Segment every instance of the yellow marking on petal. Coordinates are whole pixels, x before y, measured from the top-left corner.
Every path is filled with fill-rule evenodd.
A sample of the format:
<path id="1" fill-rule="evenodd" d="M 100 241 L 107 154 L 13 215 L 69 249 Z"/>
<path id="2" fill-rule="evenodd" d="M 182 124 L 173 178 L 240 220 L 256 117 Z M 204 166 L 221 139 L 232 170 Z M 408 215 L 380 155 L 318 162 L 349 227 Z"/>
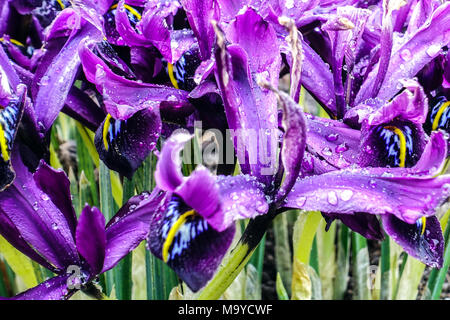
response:
<path id="1" fill-rule="evenodd" d="M 9 41 L 10 42 L 18 46 L 24 47 L 24 44 L 23 44 L 19 41 L 15 39 L 10 38 Z M 0 42 L 5 42 L 5 39 L 2 37 L 0 37 Z"/>
<path id="2" fill-rule="evenodd" d="M 5 133 L 2 125 L 0 125 L 0 144 L 1 154 L 5 162 L 9 160 L 9 154 L 8 150 L 7 141 L 5 137 Z"/>
<path id="3" fill-rule="evenodd" d="M 57 0 L 57 1 L 60 6 L 63 11 L 66 7 L 62 1 L 61 0 Z"/>
<path id="4" fill-rule="evenodd" d="M 450 101 L 446 101 L 448 102 L 443 103 L 441 107 L 439 109 L 436 115 L 432 125 L 432 130 L 436 130 L 438 127 L 440 119 L 445 110 L 450 106 Z"/>
<path id="5" fill-rule="evenodd" d="M 191 216 L 195 214 L 195 210 L 190 210 L 181 215 L 169 230 L 167 237 L 163 245 L 162 253 L 163 261 L 167 263 L 169 256 L 169 250 L 176 235 L 179 229 L 183 226 L 187 219 L 187 217 Z"/>
<path id="6" fill-rule="evenodd" d="M 107 136 L 109 128 L 111 124 L 111 115 L 109 114 L 107 114 L 104 124 L 102 134 L 104 146 L 106 151 L 108 151 L 109 146 L 108 143 Z"/>
<path id="7" fill-rule="evenodd" d="M 139 20 L 141 20 L 142 16 L 141 15 L 137 10 L 130 6 L 126 4 L 124 4 L 124 8 L 126 9 Z M 116 4 L 112 5 L 109 9 L 109 10 L 113 10 L 117 8 L 118 6 L 117 2 Z"/>
<path id="8" fill-rule="evenodd" d="M 423 235 L 425 231 L 426 225 L 426 217 L 422 217 L 421 219 L 422 223 L 422 226 L 421 235 Z"/>
<path id="9" fill-rule="evenodd" d="M 170 63 L 168 63 L 168 74 L 171 82 L 176 89 L 180 89 L 179 88 L 178 84 L 174 76 L 173 69 L 173 65 Z"/>
<path id="10" fill-rule="evenodd" d="M 406 140 L 403 132 L 398 128 L 394 126 L 385 126 L 384 128 L 393 132 L 399 137 L 400 141 L 400 162 L 399 167 L 405 167 L 406 157 Z"/>
<path id="11" fill-rule="evenodd" d="M 133 15 L 139 20 L 141 20 L 141 18 L 142 18 L 140 13 L 132 7 L 126 4 L 124 4 L 124 7 Z"/>

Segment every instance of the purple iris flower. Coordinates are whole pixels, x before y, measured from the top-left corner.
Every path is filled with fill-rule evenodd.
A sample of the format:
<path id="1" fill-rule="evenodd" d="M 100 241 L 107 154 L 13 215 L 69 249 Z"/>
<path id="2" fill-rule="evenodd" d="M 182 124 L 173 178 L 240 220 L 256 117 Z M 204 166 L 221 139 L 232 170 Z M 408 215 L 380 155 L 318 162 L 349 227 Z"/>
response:
<path id="1" fill-rule="evenodd" d="M 86 205 L 77 220 L 72 204 L 68 178 L 62 170 L 55 170 L 42 161 L 34 174 L 28 171 L 21 161 L 20 157 L 16 151 L 13 155 L 14 166 L 17 172 L 17 176 L 13 184 L 0 194 L 0 233 L 16 248 L 33 260 L 56 274 L 54 277 L 12 298 L 15 299 L 68 299 L 78 290 L 90 290 L 95 293 L 93 283 L 98 275 L 112 268 L 126 255 L 138 246 L 148 233 L 149 216 L 137 208 L 136 203 L 145 204 L 147 208 L 157 208 L 163 198 L 157 189 L 150 195 L 143 195 L 133 198 L 105 225 L 105 218 L 99 210 Z"/>
<path id="2" fill-rule="evenodd" d="M 216 62 L 216 79 L 222 95 L 229 127 L 238 132 L 233 142 L 238 156 L 242 174 L 235 176 L 214 176 L 204 167 L 200 165 L 186 178 L 181 173 L 181 164 L 178 154 L 184 143 L 191 138 L 188 134 L 175 134 L 164 144 L 155 174 L 158 187 L 165 191 L 165 205 L 153 213 L 148 242 L 150 250 L 175 270 L 182 280 L 186 282 L 192 290 L 197 291 L 211 278 L 231 243 L 235 219 L 254 218 L 241 239 L 248 247 L 248 254 L 255 248 L 273 217 L 289 208 L 320 211 L 326 214 L 358 218 L 361 212 L 382 217 L 387 232 L 413 256 L 429 265 L 438 267 L 442 265 L 443 239 L 439 224 L 434 216 L 434 209 L 448 198 L 450 176 L 434 176 L 443 166 L 446 154 L 446 143 L 442 132 L 434 133 L 424 148 L 422 155 L 413 168 L 391 168 L 351 166 L 340 170 L 324 170 L 322 174 L 307 175 L 302 172 L 306 162 L 311 159 L 306 152 L 310 130 L 310 122 L 290 96 L 276 90 L 281 62 L 276 33 L 272 25 L 265 20 L 252 8 L 241 11 L 227 27 L 224 33 L 215 23 L 217 43 L 214 55 Z M 275 136 L 278 145 L 278 136 L 282 132 L 280 161 L 267 163 L 255 155 L 265 152 L 271 153 L 268 140 L 260 138 L 252 142 L 247 136 L 252 131 Z M 277 109 L 277 96 L 283 109 L 281 129 L 278 128 Z M 423 217 L 429 217 L 424 231 L 415 224 Z M 345 125 L 337 126 L 333 123 L 334 127 L 345 132 Z M 364 219 L 373 219 L 364 217 L 358 221 L 365 226 Z"/>

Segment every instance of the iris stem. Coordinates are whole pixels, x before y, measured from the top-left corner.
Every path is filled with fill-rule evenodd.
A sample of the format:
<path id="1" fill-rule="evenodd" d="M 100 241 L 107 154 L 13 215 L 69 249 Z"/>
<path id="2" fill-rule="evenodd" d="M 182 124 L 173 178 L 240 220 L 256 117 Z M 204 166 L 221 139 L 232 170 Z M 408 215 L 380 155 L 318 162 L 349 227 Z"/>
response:
<path id="1" fill-rule="evenodd" d="M 90 297 L 91 297 L 98 300 L 111 300 L 108 296 L 103 293 L 96 285 L 92 283 L 88 283 L 86 287 L 87 288 L 82 289 L 82 292 Z"/>
<path id="2" fill-rule="evenodd" d="M 257 246 L 263 237 L 274 216 L 269 214 L 268 214 L 263 216 L 260 216 L 250 221 L 243 235 L 235 247 L 231 252 L 229 257 L 222 268 L 218 271 L 214 277 L 202 291 L 198 296 L 198 300 L 218 300 L 242 270 L 250 259 Z"/>

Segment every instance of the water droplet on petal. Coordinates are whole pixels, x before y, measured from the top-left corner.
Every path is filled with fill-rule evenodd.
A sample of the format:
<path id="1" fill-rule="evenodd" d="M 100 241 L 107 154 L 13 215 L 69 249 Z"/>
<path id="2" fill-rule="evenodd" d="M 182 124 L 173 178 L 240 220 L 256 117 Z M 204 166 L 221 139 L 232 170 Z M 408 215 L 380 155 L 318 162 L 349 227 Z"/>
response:
<path id="1" fill-rule="evenodd" d="M 338 202 L 338 200 L 336 192 L 332 191 L 331 191 L 329 192 L 328 193 L 328 202 L 333 205 L 336 205 Z"/>
<path id="2" fill-rule="evenodd" d="M 433 57 L 437 55 L 441 49 L 441 46 L 437 44 L 436 44 L 429 46 L 426 51 L 427 54 L 431 57 Z"/>
<path id="3" fill-rule="evenodd" d="M 336 147 L 335 150 L 337 153 L 341 153 L 346 151 L 349 150 L 349 147 L 345 142 L 341 144 Z"/>
<path id="4" fill-rule="evenodd" d="M 348 201 L 352 198 L 353 194 L 353 191 L 351 190 L 343 190 L 340 194 L 340 198 L 344 201 Z"/>
<path id="5" fill-rule="evenodd" d="M 328 147 L 326 147 L 322 149 L 322 154 L 325 156 L 331 156 L 332 154 L 332 150 Z"/>
<path id="6" fill-rule="evenodd" d="M 400 52 L 400 56 L 404 61 L 408 61 L 410 60 L 412 56 L 410 51 L 409 49 L 405 49 Z"/>
<path id="7" fill-rule="evenodd" d="M 328 141 L 332 142 L 337 140 L 339 136 L 337 133 L 334 133 L 327 135 L 326 138 Z"/>
<path id="8" fill-rule="evenodd" d="M 303 196 L 304 197 L 300 197 L 296 200 L 296 204 L 298 207 L 302 207 L 306 202 L 307 198 Z"/>

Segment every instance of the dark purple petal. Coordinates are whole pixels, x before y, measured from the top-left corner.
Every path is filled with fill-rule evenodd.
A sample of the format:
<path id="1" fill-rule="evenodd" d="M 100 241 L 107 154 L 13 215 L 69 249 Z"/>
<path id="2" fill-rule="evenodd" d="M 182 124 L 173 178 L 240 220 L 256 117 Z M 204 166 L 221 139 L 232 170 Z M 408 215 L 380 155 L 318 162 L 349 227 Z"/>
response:
<path id="1" fill-rule="evenodd" d="M 368 10 L 350 7 L 337 8 L 337 14 L 325 23 L 321 28 L 327 31 L 331 41 L 331 45 L 333 52 L 331 61 L 332 63 L 334 89 L 335 93 L 336 109 L 338 118 L 342 118 L 345 114 L 346 106 L 344 84 L 342 78 L 344 58 L 346 63 L 346 67 L 348 71 L 352 71 L 353 66 L 359 46 L 364 28 L 369 15 Z"/>
<path id="2" fill-rule="evenodd" d="M 50 264 L 40 255 L 24 240 L 19 231 L 8 217 L 0 207 L 0 234 L 12 245 L 18 250 L 29 257 L 31 259 L 35 261 L 51 271 L 56 272 L 57 270 Z"/>
<path id="3" fill-rule="evenodd" d="M 80 60 L 77 49 L 82 40 L 88 37 L 100 37 L 99 30 L 90 24 L 86 23 L 81 29 L 72 36 L 69 39 L 59 53 L 52 61 L 50 66 L 40 80 L 40 87 L 35 100 L 35 107 L 37 118 L 42 125 L 43 129 L 48 130 L 63 107 L 66 97 L 72 86 L 74 80 L 77 73 Z"/>
<path id="4" fill-rule="evenodd" d="M 130 118 L 126 120 L 116 120 L 108 115 L 104 121 L 99 127 L 95 136 L 95 144 L 101 160 L 111 169 L 114 170 L 131 179 L 134 173 L 151 152 L 155 149 L 161 130 L 161 121 L 159 111 L 152 108 L 148 108 L 137 112 Z"/>
<path id="5" fill-rule="evenodd" d="M 87 204 L 82 211 L 79 219 L 76 231 L 76 241 L 77 249 L 80 254 L 87 262 L 90 268 L 91 274 L 94 275 L 100 274 L 102 270 L 105 257 L 106 240 L 105 225 L 105 219 L 102 213 L 95 207 L 91 208 Z"/>
<path id="6" fill-rule="evenodd" d="M 147 240 L 149 248 L 153 254 L 167 263 L 177 274 L 193 291 L 197 291 L 207 283 L 212 277 L 232 242 L 235 229 L 234 224 L 222 232 L 218 232 L 213 228 L 199 215 L 190 213 L 188 207 L 176 196 L 172 197 L 165 210 L 161 210 L 155 211 L 152 217 L 149 236 Z M 175 233 L 170 236 L 171 231 Z"/>
<path id="7" fill-rule="evenodd" d="M 450 30 L 448 26 L 450 26 L 450 3 L 446 2 L 439 7 L 434 13 L 429 22 L 425 24 L 401 46 L 392 52 L 391 58 L 387 72 L 389 76 L 386 77 L 378 94 L 378 98 L 386 100 L 392 98 L 401 87 L 399 80 L 414 77 L 422 68 L 439 54 L 442 47 L 446 46 L 450 41 Z M 365 95 L 369 89 L 374 85 L 375 75 L 370 75 L 361 87 L 358 95 L 355 100 L 357 105 L 365 99 Z M 371 73 L 377 73 L 376 68 Z"/>
<path id="8" fill-rule="evenodd" d="M 258 81 L 264 81 L 276 88 L 278 84 L 278 78 L 280 66 L 280 55 L 275 33 L 271 25 L 266 22 L 252 9 L 247 9 L 244 14 L 240 14 L 228 30 L 227 37 L 233 44 L 226 48 L 224 34 L 216 27 L 216 33 L 218 46 L 215 53 L 217 68 L 216 78 L 222 95 L 229 127 L 237 133 L 235 147 L 243 173 L 251 173 L 263 182 L 269 183 L 274 172 L 275 166 L 273 162 L 276 157 L 272 148 L 274 137 L 277 141 L 277 123 L 276 96 L 269 90 L 260 88 L 257 84 Z"/>
<path id="9" fill-rule="evenodd" d="M 376 97 L 386 76 L 388 69 L 391 56 L 392 52 L 393 42 L 393 31 L 394 27 L 392 19 L 392 10 L 391 6 L 393 6 L 391 2 L 386 2 L 383 6 L 383 12 L 381 30 L 380 40 L 379 61 L 376 71 L 377 71 L 373 85 L 370 91 L 366 93 L 363 97 L 367 98 L 372 97 Z"/>
<path id="10" fill-rule="evenodd" d="M 208 169 L 199 164 L 189 177 L 183 177 L 181 173 L 181 164 L 179 154 L 183 145 L 192 137 L 187 134 L 180 133 L 171 136 L 166 142 L 161 153 L 155 174 L 155 179 L 158 187 L 166 191 L 172 192 L 181 198 L 186 205 L 194 210 L 201 216 L 216 230 L 220 232 L 228 228 L 235 220 L 250 218 L 266 213 L 269 208 L 263 191 L 265 186 L 258 182 L 255 177 L 241 175 L 232 177 L 221 176 L 217 177 L 211 174 Z"/>
<path id="11" fill-rule="evenodd" d="M 12 96 L 5 108 L 0 110 L 0 126 L 2 138 L 0 142 L 1 149 L 0 154 L 0 191 L 2 191 L 12 183 L 15 177 L 15 173 L 11 161 L 12 151 L 19 126 L 24 110 L 25 100 L 27 91 L 25 85 L 20 85 L 17 87 L 17 91 L 18 96 Z"/>
<path id="12" fill-rule="evenodd" d="M 303 63 L 303 67 L 301 76 L 302 80 L 302 85 L 328 110 L 335 114 L 336 112 L 336 104 L 334 92 L 333 75 L 329 67 L 315 51 L 304 41 L 302 45 L 304 57 Z"/>
<path id="13" fill-rule="evenodd" d="M 439 220 L 434 216 L 426 218 L 425 222 L 421 219 L 417 220 L 417 222 L 407 223 L 399 219 L 392 215 L 388 214 L 382 216 L 383 227 L 387 234 L 405 250 L 409 254 L 429 266 L 437 268 L 441 268 L 443 263 L 444 244 L 445 244 Z"/>
<path id="14" fill-rule="evenodd" d="M 66 220 L 73 237 L 75 238 L 75 232 L 77 221 L 75 211 L 72 205 L 72 202 L 70 190 L 70 182 L 64 171 L 60 169 L 56 170 L 49 166 L 42 160 L 38 169 L 33 176 L 35 182 L 38 188 L 48 195 L 50 199 L 65 217 Z"/>
<path id="15" fill-rule="evenodd" d="M 360 169 L 340 170 L 298 180 L 288 197 L 285 206 L 309 211 L 314 210 L 329 213 L 350 214 L 354 212 L 364 212 L 372 214 L 393 214 L 405 222 L 414 223 L 420 217 L 434 215 L 436 207 L 444 202 L 450 194 L 450 176 L 446 175 L 435 177 L 417 175 L 413 169 L 395 168 L 391 169 L 385 168 L 364 168 Z"/>
<path id="16" fill-rule="evenodd" d="M 74 240 L 69 224 L 65 216 L 51 200 L 49 195 L 43 192 L 37 185 L 26 167 L 21 163 L 18 155 L 13 153 L 13 164 L 17 173 L 16 181 L 7 189 L 0 193 L 0 205 L 4 213 L 16 227 L 25 241 L 28 243 L 48 261 L 56 267 L 62 270 L 69 265 L 79 265 L 79 259 Z"/>
<path id="17" fill-rule="evenodd" d="M 357 232 L 363 236 L 368 239 L 377 240 L 383 240 L 384 235 L 379 222 L 376 216 L 371 214 L 356 212 L 353 214 L 342 214 L 324 213 L 323 215 L 327 222 L 327 223 L 331 223 L 332 220 L 336 219 L 340 220 L 353 231 Z"/>
<path id="18" fill-rule="evenodd" d="M 13 300 L 64 300 L 69 299 L 74 292 L 73 290 L 68 289 L 68 282 L 71 275 L 59 275 L 48 280 L 10 299 Z"/>
<path id="19" fill-rule="evenodd" d="M 328 163 L 337 168 L 343 169 L 349 166 L 356 161 L 359 153 L 360 143 L 360 134 L 359 130 L 355 130 L 339 121 L 307 115 L 307 123 L 308 131 L 306 136 L 307 140 L 307 147 L 308 151 L 326 160 Z"/>
<path id="20" fill-rule="evenodd" d="M 152 218 L 164 203 L 165 193 L 156 187 L 151 194 L 145 192 L 140 195 L 131 198 L 117 213 L 108 223 L 106 229 L 106 253 L 103 271 L 104 272 L 112 268 L 125 256 L 139 245 L 148 235 L 150 228 L 150 222 Z"/>
<path id="21" fill-rule="evenodd" d="M 211 53 L 215 36 L 213 27 L 211 23 L 211 19 L 218 20 L 218 6 L 216 2 L 212 0 L 181 0 L 181 3 L 185 11 L 190 25 L 198 41 L 200 50 L 201 60 L 207 60 L 211 55 Z"/>
<path id="22" fill-rule="evenodd" d="M 426 120 L 428 108 L 428 99 L 423 89 L 417 81 L 413 80 L 406 80 L 399 80 L 405 89 L 405 90 L 390 101 L 386 103 L 380 108 L 371 113 L 368 118 L 368 123 L 370 126 L 374 126 L 387 123 L 396 118 L 409 121 L 420 124 L 423 124 Z"/>
<path id="23" fill-rule="evenodd" d="M 74 86 L 73 85 L 69 92 L 62 111 L 82 124 L 88 128 L 92 131 L 96 131 L 104 119 L 105 117 L 105 113 L 86 93 Z"/>
<path id="24" fill-rule="evenodd" d="M 290 96 L 283 92 L 275 90 L 283 110 L 282 126 L 284 131 L 281 152 L 281 157 L 284 173 L 284 179 L 276 195 L 276 201 L 280 201 L 285 198 L 295 183 L 295 182 L 299 175 L 305 150 L 307 141 L 307 124 L 301 108 Z"/>
<path id="25" fill-rule="evenodd" d="M 190 106 L 188 99 L 188 92 L 160 85 L 143 83 L 126 79 L 114 73 L 105 62 L 92 51 L 95 42 L 86 41 L 80 45 L 79 52 L 80 57 L 85 75 L 88 80 L 95 84 L 100 93 L 102 93 L 106 110 L 112 117 L 118 120 L 125 120 L 129 118 L 138 111 L 144 109 L 151 107 L 157 107 L 162 103 L 182 109 L 186 106 Z"/>
<path id="26" fill-rule="evenodd" d="M 165 143 L 156 166 L 155 177 L 156 184 L 162 189 L 166 191 L 173 191 L 184 182 L 184 178 L 181 172 L 181 162 L 180 153 L 185 143 L 189 141 L 192 137 L 191 135 L 186 132 L 172 135 Z"/>

